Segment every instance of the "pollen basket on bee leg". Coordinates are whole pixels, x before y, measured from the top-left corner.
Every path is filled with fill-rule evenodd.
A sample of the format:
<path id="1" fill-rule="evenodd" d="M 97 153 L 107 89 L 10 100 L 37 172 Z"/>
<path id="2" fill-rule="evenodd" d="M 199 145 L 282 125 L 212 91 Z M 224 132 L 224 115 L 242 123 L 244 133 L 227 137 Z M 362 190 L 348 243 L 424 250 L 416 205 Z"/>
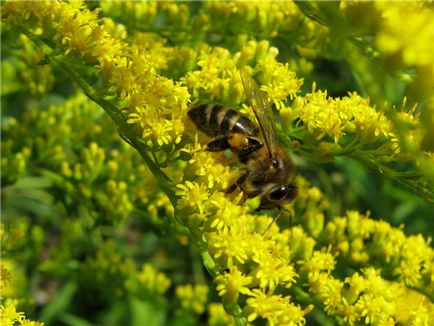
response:
<path id="1" fill-rule="evenodd" d="M 249 141 L 247 137 L 243 134 L 239 133 L 231 133 L 228 137 L 228 141 L 229 145 L 233 148 L 243 148 L 249 145 Z"/>

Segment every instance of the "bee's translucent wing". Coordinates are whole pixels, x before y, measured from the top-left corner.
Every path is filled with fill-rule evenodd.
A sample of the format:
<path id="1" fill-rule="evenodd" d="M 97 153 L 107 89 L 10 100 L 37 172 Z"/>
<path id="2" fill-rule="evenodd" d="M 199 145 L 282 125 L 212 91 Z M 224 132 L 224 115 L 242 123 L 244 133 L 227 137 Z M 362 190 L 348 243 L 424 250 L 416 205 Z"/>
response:
<path id="1" fill-rule="evenodd" d="M 261 91 L 256 83 L 245 71 L 241 70 L 240 73 L 246 95 L 249 102 L 258 121 L 259 126 L 266 146 L 271 157 L 275 156 L 277 145 L 277 136 L 275 123 L 274 116 L 272 111 L 271 106 L 265 94 Z"/>

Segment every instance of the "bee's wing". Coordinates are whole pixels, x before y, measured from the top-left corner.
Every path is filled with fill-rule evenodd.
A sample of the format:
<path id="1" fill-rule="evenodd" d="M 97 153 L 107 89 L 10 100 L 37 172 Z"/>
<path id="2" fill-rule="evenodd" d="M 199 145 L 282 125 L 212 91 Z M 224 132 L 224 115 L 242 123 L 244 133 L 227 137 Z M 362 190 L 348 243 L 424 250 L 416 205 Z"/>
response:
<path id="1" fill-rule="evenodd" d="M 251 106 L 258 121 L 259 126 L 266 146 L 268 150 L 270 157 L 273 157 L 276 151 L 277 145 L 277 136 L 275 123 L 274 116 L 272 111 L 271 106 L 265 94 L 261 91 L 256 83 L 245 71 L 241 70 L 240 73 L 246 95 Z"/>

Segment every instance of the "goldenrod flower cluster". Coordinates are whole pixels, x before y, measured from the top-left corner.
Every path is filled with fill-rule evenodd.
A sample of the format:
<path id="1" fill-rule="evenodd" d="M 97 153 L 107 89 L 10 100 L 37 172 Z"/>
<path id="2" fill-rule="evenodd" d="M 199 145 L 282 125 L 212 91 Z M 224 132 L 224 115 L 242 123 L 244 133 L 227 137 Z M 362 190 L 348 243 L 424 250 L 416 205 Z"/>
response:
<path id="1" fill-rule="evenodd" d="M 372 30 L 376 32 L 376 36 L 374 40 L 375 46 L 381 54 L 383 63 L 387 70 L 394 70 L 400 67 L 412 68 L 417 70 L 418 73 L 414 75 L 413 91 L 421 98 L 429 94 L 433 85 L 432 56 L 434 49 L 432 42 L 434 23 L 432 20 L 432 12 L 430 8 L 421 3 L 416 2 L 402 3 L 398 3 L 391 6 L 383 2 L 365 4 L 354 2 L 342 3 L 342 7 L 343 13 L 348 20 L 358 25 L 365 23 L 365 26 L 359 26 L 367 30 Z M 368 24 L 362 21 L 357 21 L 357 14 L 360 10 L 369 11 L 372 17 Z M 406 24 L 399 23 L 405 20 Z"/>
<path id="2" fill-rule="evenodd" d="M 208 290 L 208 286 L 203 284 L 196 284 L 194 287 L 190 284 L 183 286 L 178 286 L 176 290 L 176 295 L 180 301 L 180 303 L 183 309 L 188 309 L 194 311 L 194 313 L 199 314 L 203 313 L 205 309 L 204 305 L 207 301 Z"/>
<path id="3" fill-rule="evenodd" d="M 15 307 L 12 305 L 8 305 L 6 306 L 0 306 L 0 316 L 3 325 L 11 325 L 32 326 L 42 326 L 45 324 L 44 323 L 32 321 L 28 319 L 26 319 L 25 314 L 22 312 L 17 312 Z"/>
<path id="4" fill-rule="evenodd" d="M 6 56 L 5 65 L 8 78 L 6 95 L 21 91 L 42 97 L 53 90 L 62 95 L 62 76 L 72 79 L 80 91 L 43 105 L 27 104 L 31 109 L 13 113 L 2 124 L 2 179 L 6 184 L 7 218 L 5 225 L 8 260 L 20 259 L 37 266 L 41 274 L 35 281 L 39 290 L 52 279 L 53 293 L 46 289 L 34 304 L 45 306 L 60 294 L 71 303 L 98 310 L 92 322 L 142 323 L 180 321 L 195 325 L 207 317 L 210 325 L 233 324 L 305 325 L 327 317 L 340 323 L 384 325 L 427 325 L 434 317 L 434 251 L 428 237 L 407 234 L 405 226 L 397 227 L 354 209 L 343 190 L 341 203 L 329 185 L 325 193 L 315 184 L 328 178 L 318 166 L 312 174 L 304 158 L 320 163 L 349 158 L 408 188 L 416 199 L 434 204 L 432 126 L 432 111 L 425 87 L 405 94 L 405 87 L 416 88 L 433 71 L 431 22 L 432 8 L 424 4 L 410 4 L 408 15 L 411 27 L 405 31 L 402 22 L 407 6 L 400 4 L 344 2 L 339 5 L 305 2 L 213 2 L 199 3 L 105 1 L 91 5 L 81 1 L 10 2 L 1 6 L 11 44 L 16 33 L 20 49 Z M 280 212 L 291 217 L 292 225 L 284 218 L 270 226 L 273 217 L 265 212 L 257 213 L 258 198 L 246 200 L 240 188 L 230 194 L 225 191 L 234 184 L 243 168 L 233 153 L 212 153 L 205 150 L 210 138 L 197 130 L 186 114 L 193 105 L 211 103 L 233 108 L 255 120 L 239 74 L 240 69 L 253 76 L 276 111 L 278 137 L 284 146 L 302 157 L 295 161 L 307 175 L 295 177 L 299 197 Z M 346 61 L 360 89 L 336 96 L 313 78 L 321 57 Z M 1 313 L 11 326 L 25 321 L 11 294 Z M 71 311 L 62 306 L 55 314 L 41 314 L 49 322 L 71 320 Z M 120 312 L 126 298 L 135 313 L 128 317 L 115 313 L 105 316 L 104 305 Z M 384 71 L 402 75 L 400 81 L 391 81 L 375 72 L 373 61 Z M 400 94 L 381 97 L 381 89 L 399 85 Z M 370 20 L 357 18 L 353 13 L 360 8 L 374 14 Z M 363 28 L 372 33 L 375 37 L 366 37 Z"/>
<path id="5" fill-rule="evenodd" d="M 151 293 L 165 293 L 170 286 L 171 281 L 162 273 L 156 273 L 152 266 L 148 264 L 144 264 L 142 271 L 139 275 L 139 281 L 144 287 L 148 287 Z"/>

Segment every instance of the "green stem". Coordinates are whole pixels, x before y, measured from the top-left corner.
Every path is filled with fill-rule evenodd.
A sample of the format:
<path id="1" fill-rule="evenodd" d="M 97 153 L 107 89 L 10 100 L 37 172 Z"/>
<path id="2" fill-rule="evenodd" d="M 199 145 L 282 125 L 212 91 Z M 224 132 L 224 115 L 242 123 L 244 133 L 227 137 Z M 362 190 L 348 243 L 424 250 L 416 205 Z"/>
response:
<path id="1" fill-rule="evenodd" d="M 221 274 L 220 268 L 216 263 L 213 258 L 210 254 L 205 240 L 203 234 L 200 232 L 192 232 L 191 236 L 195 244 L 199 251 L 203 261 L 204 266 L 212 277 L 214 279 Z M 243 313 L 242 309 L 237 302 L 226 302 L 225 303 L 223 299 L 223 304 L 226 311 L 233 316 L 236 326 L 243 326 L 247 325 L 247 320 Z"/>
<path id="2" fill-rule="evenodd" d="M 428 183 L 421 182 L 420 179 L 413 180 L 414 174 L 412 173 L 408 174 L 404 173 L 400 173 L 396 171 L 378 163 L 374 159 L 366 158 L 366 153 L 362 153 L 358 151 L 356 151 L 349 154 L 349 158 L 350 157 L 360 162 L 364 165 L 375 171 L 392 179 L 410 189 L 414 192 L 421 198 L 430 204 L 434 204 L 434 191 L 433 186 Z"/>

